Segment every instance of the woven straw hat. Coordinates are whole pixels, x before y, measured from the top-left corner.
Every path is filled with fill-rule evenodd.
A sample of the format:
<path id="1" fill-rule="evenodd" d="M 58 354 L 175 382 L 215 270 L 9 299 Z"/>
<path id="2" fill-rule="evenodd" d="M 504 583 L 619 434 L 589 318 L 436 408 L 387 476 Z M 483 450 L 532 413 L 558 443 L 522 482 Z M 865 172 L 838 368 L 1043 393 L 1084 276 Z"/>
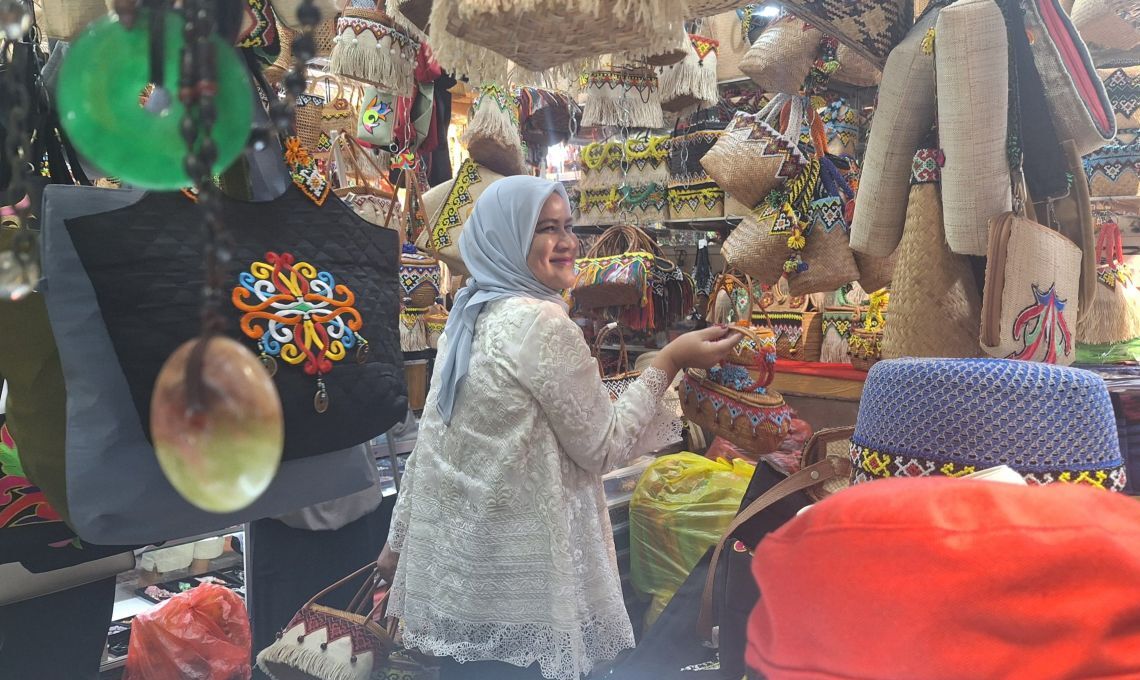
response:
<path id="1" fill-rule="evenodd" d="M 853 480 L 856 484 L 888 477 L 956 476 L 1004 464 L 1021 473 L 1031 485 L 1058 482 L 1087 484 L 1115 491 L 1123 490 L 1126 480 L 1111 400 L 1102 378 L 1088 371 L 1033 362 L 997 359 L 900 359 L 879 361 L 867 376 L 852 444 Z"/>

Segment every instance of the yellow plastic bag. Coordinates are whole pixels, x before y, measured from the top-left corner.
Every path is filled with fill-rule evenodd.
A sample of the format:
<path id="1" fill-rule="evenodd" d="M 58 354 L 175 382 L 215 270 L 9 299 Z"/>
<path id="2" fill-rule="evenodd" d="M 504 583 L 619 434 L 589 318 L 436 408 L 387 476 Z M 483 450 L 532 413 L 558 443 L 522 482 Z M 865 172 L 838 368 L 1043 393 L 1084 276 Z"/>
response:
<path id="1" fill-rule="evenodd" d="M 634 491 L 630 504 L 631 580 L 639 594 L 652 596 L 653 600 L 646 617 L 646 626 L 652 625 L 693 568 L 708 549 L 715 544 L 735 516 L 754 471 L 754 465 L 740 459 L 731 462 L 721 459 L 713 461 L 692 452 L 662 456 L 647 468 Z"/>

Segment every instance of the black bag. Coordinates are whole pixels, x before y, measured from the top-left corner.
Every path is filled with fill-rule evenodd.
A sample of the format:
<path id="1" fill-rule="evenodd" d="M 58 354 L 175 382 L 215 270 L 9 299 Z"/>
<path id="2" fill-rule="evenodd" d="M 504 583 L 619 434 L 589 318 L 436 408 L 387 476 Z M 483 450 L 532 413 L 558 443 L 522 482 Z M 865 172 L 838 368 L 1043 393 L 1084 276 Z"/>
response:
<path id="1" fill-rule="evenodd" d="M 764 537 L 796 516 L 799 511 L 845 485 L 850 476 L 849 441 L 854 428 L 835 428 L 818 431 L 804 447 L 801 470 L 787 477 L 766 460 L 761 460 L 743 498 L 740 511 L 715 548 L 706 580 L 697 627 L 704 640 L 718 639 L 721 671 L 724 677 L 741 678 L 746 674 L 745 658 L 748 619 L 760 596 L 751 572 L 752 552 Z"/>
<path id="2" fill-rule="evenodd" d="M 329 201 L 319 208 L 298 191 L 290 189 L 281 197 L 268 203 L 248 203 L 221 196 L 222 214 L 233 241 L 232 292 L 223 303 L 224 334 L 257 351 L 260 346 L 278 359 L 275 380 L 282 402 L 285 426 L 284 460 L 336 451 L 372 440 L 405 416 L 407 405 L 397 327 L 399 300 L 397 270 L 398 234 L 366 223 L 341 201 Z M 94 289 L 101 313 L 148 439 L 151 393 L 160 368 L 175 349 L 198 333 L 200 294 L 204 280 L 201 261 L 201 216 L 195 204 L 181 193 L 154 193 L 125 208 L 66 221 L 68 231 Z M 301 337 L 308 304 L 297 298 L 287 311 L 293 326 L 278 323 L 275 337 L 268 329 L 260 342 L 248 336 L 253 328 L 267 328 L 257 313 L 240 310 L 237 301 L 264 306 L 270 294 L 288 294 L 310 289 L 334 301 L 325 306 L 345 310 L 322 327 L 326 351 L 308 337 L 288 343 L 285 336 Z M 313 405 L 320 377 L 328 392 L 328 411 L 319 414 Z M 350 356 L 366 346 L 369 350 L 361 362 Z M 338 360 L 334 340 L 339 340 L 345 355 Z M 304 355 L 296 366 L 289 358 Z"/>

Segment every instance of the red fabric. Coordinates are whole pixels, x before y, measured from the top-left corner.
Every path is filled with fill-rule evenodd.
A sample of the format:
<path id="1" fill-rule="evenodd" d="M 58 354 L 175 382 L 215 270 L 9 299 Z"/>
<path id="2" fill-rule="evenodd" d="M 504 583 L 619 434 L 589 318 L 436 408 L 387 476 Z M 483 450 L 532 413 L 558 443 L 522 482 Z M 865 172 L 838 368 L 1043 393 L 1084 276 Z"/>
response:
<path id="1" fill-rule="evenodd" d="M 753 568 L 762 596 L 749 621 L 748 664 L 770 679 L 960 680 L 964 678 L 1140 678 L 1140 501 L 1094 488 L 1064 484 L 1023 487 L 1001 483 L 943 478 L 885 479 L 840 491 L 771 534 L 756 549 Z"/>
<path id="2" fill-rule="evenodd" d="M 776 373 L 782 372 L 862 382 L 866 380 L 867 372 L 855 369 L 849 364 L 809 362 L 791 360 L 780 358 L 776 364 Z"/>
<path id="3" fill-rule="evenodd" d="M 1085 103 L 1100 130 L 1106 131 L 1112 128 L 1109 118 L 1111 114 L 1102 104 L 1088 68 L 1074 42 L 1074 31 L 1070 31 L 1070 23 L 1067 17 L 1063 17 L 1055 0 L 1037 0 L 1046 27 L 1063 60 L 1066 69 L 1076 85 L 1079 94 Z"/>

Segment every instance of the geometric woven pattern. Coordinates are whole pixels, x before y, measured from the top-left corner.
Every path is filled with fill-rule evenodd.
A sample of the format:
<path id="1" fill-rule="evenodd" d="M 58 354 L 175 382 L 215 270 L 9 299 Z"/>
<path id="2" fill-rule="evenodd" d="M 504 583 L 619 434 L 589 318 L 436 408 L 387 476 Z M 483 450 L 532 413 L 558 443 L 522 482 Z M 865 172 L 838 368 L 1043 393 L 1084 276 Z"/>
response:
<path id="1" fill-rule="evenodd" d="M 1039 363 L 996 359 L 903 359 L 878 362 L 871 370 L 865 384 L 852 443 L 853 460 L 859 479 L 934 474 L 960 474 L 1005 464 L 1035 482 L 1079 481 L 1117 490 L 1123 488 L 1124 477 L 1113 409 L 1103 379 L 1088 371 Z"/>
<path id="2" fill-rule="evenodd" d="M 902 40 L 911 25 L 911 4 L 905 0 L 795 0 L 784 3 L 789 11 L 826 33 L 834 36 L 877 65 L 883 64 L 892 48 Z"/>
<path id="3" fill-rule="evenodd" d="M 1116 68 L 1109 71 L 1101 70 L 1099 72 L 1121 127 L 1135 127 L 1140 124 L 1140 68 L 1135 67 Z"/>

